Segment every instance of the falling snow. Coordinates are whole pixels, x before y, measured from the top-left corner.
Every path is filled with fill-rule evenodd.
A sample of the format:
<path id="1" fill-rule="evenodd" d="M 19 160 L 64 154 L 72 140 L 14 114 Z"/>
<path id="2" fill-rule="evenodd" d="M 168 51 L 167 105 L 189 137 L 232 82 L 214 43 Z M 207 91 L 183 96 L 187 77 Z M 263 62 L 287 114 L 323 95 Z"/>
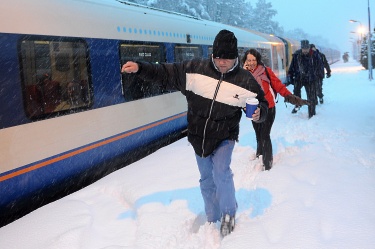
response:
<path id="1" fill-rule="evenodd" d="M 324 80 L 325 104 L 317 106 L 317 115 L 309 120 L 306 106 L 296 114 L 291 114 L 292 106 L 280 100 L 277 106 L 277 116 L 271 135 L 274 153 L 274 167 L 269 171 L 259 171 L 261 162 L 249 159 L 255 151 L 255 135 L 250 121 L 243 117 L 241 123 L 240 142 L 236 144 L 232 160 L 237 200 L 239 207 L 236 218 L 236 227 L 233 233 L 222 239 L 219 234 L 219 224 L 209 224 L 205 222 L 202 199 L 199 188 L 199 177 L 193 150 L 186 139 L 182 139 L 129 166 L 115 172 L 82 190 L 47 205 L 0 229 L 0 248 L 26 248 L 30 249 L 57 248 L 133 248 L 171 249 L 182 248 L 200 249 L 233 248 L 374 248 L 375 242 L 375 111 L 375 81 L 368 81 L 368 73 L 356 62 L 332 64 L 332 77 Z"/>

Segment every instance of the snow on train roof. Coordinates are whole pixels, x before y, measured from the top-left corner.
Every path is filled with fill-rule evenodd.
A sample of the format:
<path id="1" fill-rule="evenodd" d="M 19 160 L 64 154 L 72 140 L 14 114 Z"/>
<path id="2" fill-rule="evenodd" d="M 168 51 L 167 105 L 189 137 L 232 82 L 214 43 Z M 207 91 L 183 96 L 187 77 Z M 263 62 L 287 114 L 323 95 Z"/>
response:
<path id="1" fill-rule="evenodd" d="M 211 45 L 217 33 L 222 29 L 228 29 L 233 31 L 238 39 L 238 45 L 244 47 L 263 47 L 267 46 L 267 39 L 254 33 L 245 31 L 239 28 L 213 22 L 190 17 L 183 15 L 165 11 L 160 11 L 150 8 L 121 3 L 115 0 L 67 0 L 63 1 L 53 0 L 40 0 L 36 1 L 22 0 L 13 0 L 0 3 L 0 24 L 1 22 L 0 32 L 5 33 L 16 33 L 61 36 L 101 38 L 127 40 L 138 40 L 147 41 L 180 43 L 185 44 L 187 40 L 186 35 L 189 34 L 191 39 L 191 44 L 204 44 Z"/>

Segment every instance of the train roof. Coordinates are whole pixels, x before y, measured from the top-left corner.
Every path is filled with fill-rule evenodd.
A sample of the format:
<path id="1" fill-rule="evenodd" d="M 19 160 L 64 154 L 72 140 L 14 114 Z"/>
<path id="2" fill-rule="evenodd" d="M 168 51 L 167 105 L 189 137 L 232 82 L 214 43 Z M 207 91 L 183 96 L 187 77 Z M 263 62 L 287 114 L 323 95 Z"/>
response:
<path id="1" fill-rule="evenodd" d="M 109 0 L 39 0 L 35 1 L 23 0 L 14 0 L 10 1 L 1 1 L 0 6 L 0 32 L 5 33 L 31 34 L 44 35 L 78 37 L 149 41 L 158 42 L 170 42 L 186 44 L 188 34 L 192 44 L 204 44 L 211 45 L 217 33 L 224 28 L 234 32 L 238 40 L 238 45 L 244 47 L 267 47 L 267 39 L 260 35 L 235 27 L 171 12 L 158 10 L 144 6 L 136 5 L 125 1 Z"/>

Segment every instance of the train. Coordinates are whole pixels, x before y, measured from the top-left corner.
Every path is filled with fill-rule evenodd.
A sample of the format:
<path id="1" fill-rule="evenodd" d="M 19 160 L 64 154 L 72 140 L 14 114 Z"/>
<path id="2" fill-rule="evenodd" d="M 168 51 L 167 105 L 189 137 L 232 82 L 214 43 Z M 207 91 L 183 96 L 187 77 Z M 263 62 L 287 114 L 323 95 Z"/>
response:
<path id="1" fill-rule="evenodd" d="M 212 43 L 217 33 L 223 29 L 231 30 L 237 37 L 240 56 L 249 48 L 257 48 L 262 54 L 265 62 L 285 82 L 291 47 L 298 49 L 298 45 L 270 35 L 200 19 L 185 15 L 156 9 L 118 0 L 40 0 L 34 1 L 14 0 L 0 2 L 0 198 L 0 227 L 5 225 L 48 203 L 88 185 L 104 176 L 145 156 L 159 148 L 186 136 L 187 121 L 186 117 L 187 105 L 183 95 L 177 91 L 166 91 L 138 79 L 133 75 L 121 75 L 121 65 L 130 60 L 139 60 L 157 63 L 165 62 L 169 63 L 198 58 L 209 58 L 212 52 Z"/>

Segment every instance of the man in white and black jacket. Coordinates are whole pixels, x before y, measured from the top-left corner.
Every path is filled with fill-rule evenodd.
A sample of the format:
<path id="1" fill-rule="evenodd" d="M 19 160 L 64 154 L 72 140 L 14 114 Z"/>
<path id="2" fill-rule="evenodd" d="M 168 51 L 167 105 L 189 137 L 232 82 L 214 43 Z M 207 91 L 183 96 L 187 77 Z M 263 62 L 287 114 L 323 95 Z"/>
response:
<path id="1" fill-rule="evenodd" d="M 231 158 L 234 146 L 239 134 L 239 125 L 243 109 L 247 98 L 254 97 L 259 100 L 259 105 L 253 116 L 253 122 L 263 122 L 267 115 L 268 105 L 261 87 L 249 72 L 240 67 L 238 58 L 237 39 L 231 31 L 221 30 L 215 38 L 213 45 L 213 53 L 211 59 L 195 59 L 178 63 L 167 63 L 155 64 L 143 62 L 128 62 L 123 65 L 122 73 L 136 73 L 139 78 L 160 85 L 169 90 L 173 89 L 181 91 L 186 97 L 188 105 L 187 117 L 188 121 L 188 139 L 195 151 L 197 163 L 200 173 L 200 186 L 205 205 L 205 210 L 208 222 L 216 222 L 221 220 L 221 233 L 224 237 L 234 229 L 234 222 L 237 205 L 232 171 L 230 167 Z"/>

